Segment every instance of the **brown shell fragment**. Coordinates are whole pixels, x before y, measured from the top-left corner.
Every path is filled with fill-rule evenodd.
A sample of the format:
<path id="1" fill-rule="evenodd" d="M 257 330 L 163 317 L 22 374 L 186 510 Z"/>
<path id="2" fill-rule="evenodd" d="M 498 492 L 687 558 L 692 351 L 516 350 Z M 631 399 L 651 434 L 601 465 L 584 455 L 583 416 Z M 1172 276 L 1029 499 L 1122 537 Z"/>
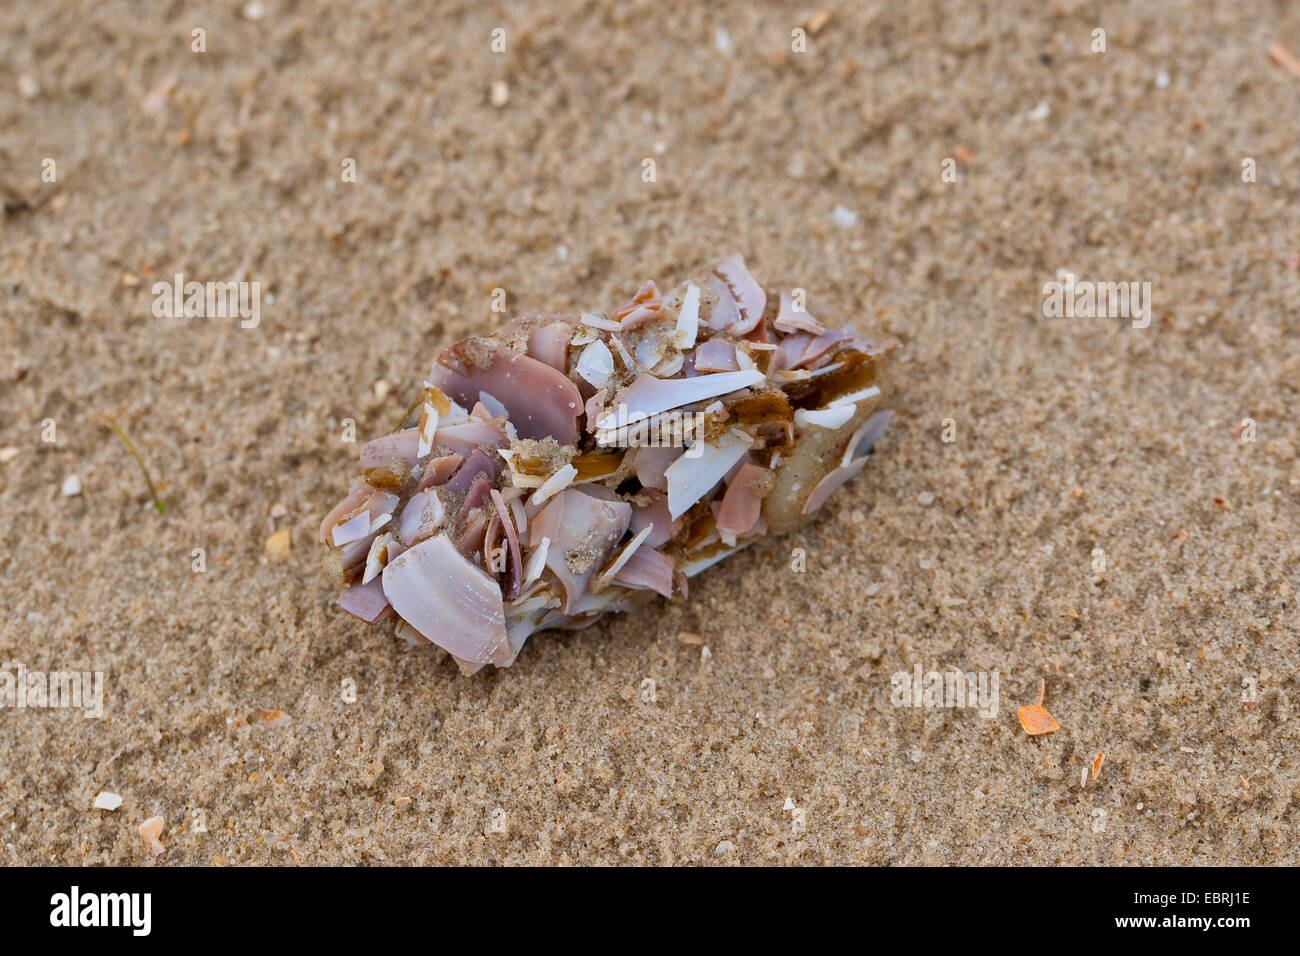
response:
<path id="1" fill-rule="evenodd" d="M 416 648 L 430 642 L 448 651 L 466 673 L 513 664 L 531 633 L 549 629 L 579 630 L 611 612 L 630 611 L 658 599 L 685 599 L 690 578 L 768 533 L 783 533 L 810 519 L 840 487 L 862 470 L 889 420 L 879 371 L 891 347 L 870 344 L 805 312 L 787 290 L 763 289 L 737 254 L 669 292 L 647 280 L 625 304 L 606 313 L 526 313 L 489 335 L 462 340 L 444 351 L 398 429 L 361 446 L 360 477 L 319 526 L 327 566 L 343 586 L 339 607 L 368 623 L 394 619 L 397 635 Z"/>

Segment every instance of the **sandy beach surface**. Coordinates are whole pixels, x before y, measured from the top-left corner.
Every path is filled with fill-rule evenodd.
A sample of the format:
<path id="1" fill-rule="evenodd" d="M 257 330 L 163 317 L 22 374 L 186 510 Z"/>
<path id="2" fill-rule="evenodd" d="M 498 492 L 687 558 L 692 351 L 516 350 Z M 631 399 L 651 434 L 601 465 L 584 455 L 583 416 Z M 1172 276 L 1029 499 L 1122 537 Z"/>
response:
<path id="1" fill-rule="evenodd" d="M 1295 864 L 1300 820 L 1298 681 L 1300 302 L 1300 7 L 1259 2 L 742 4 L 550 3 L 153 4 L 19 0 L 0 13 L 0 545 L 0 670 L 100 674 L 103 717 L 72 707 L 0 706 L 0 862 L 100 864 Z M 415 650 L 338 610 L 315 530 L 357 470 L 346 419 L 363 442 L 393 428 L 441 347 L 498 324 L 493 290 L 505 290 L 509 311 L 611 309 L 651 277 L 666 287 L 734 251 L 769 288 L 807 288 L 812 312 L 904 343 L 889 369 L 895 418 L 867 469 L 804 530 L 759 544 L 693 580 L 690 597 L 574 632 L 535 635 L 513 667 L 465 678 L 440 650 Z M 259 282 L 260 314 L 251 319 L 157 317 L 154 283 L 185 280 Z M 1150 283 L 1146 317 L 1045 316 L 1046 284 Z M 896 675 L 956 670 L 998 681 L 987 709 L 899 705 Z M 1058 731 L 1031 737 L 1017 715 L 1041 690 Z M 105 418 L 134 442 L 166 506 L 160 517 L 138 466 Z M 137 829 L 155 815 L 165 820 L 157 856 Z M 121 795 L 117 810 L 94 808 L 101 791 Z"/>

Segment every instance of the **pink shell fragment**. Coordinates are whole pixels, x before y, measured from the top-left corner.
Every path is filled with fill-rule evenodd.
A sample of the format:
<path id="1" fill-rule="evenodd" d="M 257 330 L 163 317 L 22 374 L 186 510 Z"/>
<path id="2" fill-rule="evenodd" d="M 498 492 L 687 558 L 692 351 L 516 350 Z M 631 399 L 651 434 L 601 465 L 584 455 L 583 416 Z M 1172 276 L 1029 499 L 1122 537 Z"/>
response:
<path id="1" fill-rule="evenodd" d="M 736 348 L 732 343 L 720 338 L 714 338 L 703 344 L 696 349 L 693 365 L 696 370 L 702 372 L 715 372 L 738 371 L 740 367 L 738 363 Z"/>
<path id="2" fill-rule="evenodd" d="M 826 327 L 819 322 L 807 311 L 795 311 L 791 294 L 787 291 L 782 291 L 780 298 L 780 307 L 778 315 L 774 322 L 775 328 L 781 332 L 790 333 L 802 331 L 809 333 L 813 336 L 819 336 L 827 331 Z"/>
<path id="3" fill-rule="evenodd" d="M 614 583 L 634 589 L 652 590 L 668 598 L 672 597 L 674 566 L 672 560 L 657 550 L 643 545 L 628 560 L 614 576 Z"/>
<path id="4" fill-rule="evenodd" d="M 499 490 L 493 489 L 490 494 L 502 526 L 509 550 L 509 559 L 508 566 L 510 577 L 505 593 L 506 598 L 513 598 L 519 594 L 522 578 L 522 564 L 521 551 L 512 514 Z"/>
<path id="5" fill-rule="evenodd" d="M 670 540 L 674 534 L 675 524 L 670 514 L 666 494 L 654 491 L 646 491 L 641 494 L 651 500 L 648 504 L 634 506 L 630 522 L 630 529 L 634 534 L 639 533 L 648 525 L 654 525 L 644 542 L 644 547 L 656 548 Z"/>
<path id="6" fill-rule="evenodd" d="M 380 579 L 376 578 L 365 584 L 355 584 L 345 589 L 338 598 L 338 604 L 340 608 L 367 623 L 377 623 L 390 609 L 390 603 L 384 592 Z"/>
<path id="7" fill-rule="evenodd" d="M 464 558 L 445 535 L 437 535 L 405 551 L 389 564 L 382 573 L 383 591 L 395 611 L 426 638 L 459 658 L 472 663 L 501 663 L 512 657 L 507 636 L 501 591 L 495 580 Z"/>
<path id="8" fill-rule="evenodd" d="M 532 540 L 538 543 L 543 535 L 551 541 L 545 564 L 563 584 L 565 595 L 562 610 L 568 614 L 582 595 L 591 576 L 602 567 L 629 525 L 632 508 L 627 503 L 602 500 L 577 489 L 569 488 L 554 497 L 531 524 Z"/>
<path id="9" fill-rule="evenodd" d="M 646 281 L 632 301 L 614 314 L 611 319 L 620 323 L 621 329 L 626 330 L 636 329 L 658 318 L 661 301 L 656 284 L 652 281 Z"/>
<path id="10" fill-rule="evenodd" d="M 416 464 L 419 459 L 418 454 L 420 435 L 419 429 L 412 428 L 373 440 L 362 446 L 360 453 L 360 462 L 363 469 L 382 467 L 395 461 L 404 462 L 408 467 Z"/>
<path id="11" fill-rule="evenodd" d="M 726 325 L 724 330 L 733 335 L 742 336 L 754 329 L 763 316 L 767 300 L 766 293 L 749 272 L 742 257 L 737 254 L 728 257 L 717 265 L 714 272 L 722 281 L 739 313 L 739 319 Z"/>
<path id="12" fill-rule="evenodd" d="M 406 546 L 410 546 L 430 536 L 442 526 L 445 515 L 445 508 L 436 491 L 431 489 L 422 492 L 418 492 L 408 501 L 399 518 L 397 532 L 399 540 Z"/>
<path id="13" fill-rule="evenodd" d="M 551 436 L 562 444 L 574 444 L 577 438 L 577 418 L 583 409 L 583 402 L 574 383 L 557 369 L 536 359 L 521 355 L 501 346 L 483 344 L 483 349 L 495 349 L 490 358 L 463 362 L 461 369 L 453 369 L 444 364 L 435 365 L 430 381 L 434 386 L 467 407 L 478 401 L 480 392 L 487 391 L 509 410 L 509 417 L 521 437 L 539 439 Z"/>
<path id="14" fill-rule="evenodd" d="M 319 531 L 319 539 L 322 543 L 326 543 L 334 527 L 344 518 L 353 513 L 369 500 L 375 489 L 362 482 L 357 484 L 341 502 L 328 512 L 321 523 Z"/>
<path id="15" fill-rule="evenodd" d="M 720 531 L 739 536 L 749 533 L 758 521 L 762 502 L 754 487 L 756 482 L 769 474 L 769 469 L 750 463 L 740 465 L 723 496 L 716 520 L 716 525 Z"/>
<path id="16" fill-rule="evenodd" d="M 505 430 L 492 421 L 471 420 L 453 425 L 437 427 L 434 444 L 444 446 L 463 456 L 471 454 L 475 449 L 504 447 L 508 440 Z"/>
<path id="17" fill-rule="evenodd" d="M 812 336 L 806 332 L 797 332 L 787 336 L 778 344 L 771 357 L 768 369 L 769 373 L 795 368 L 800 361 L 807 346 L 812 340 Z"/>
<path id="18" fill-rule="evenodd" d="M 448 481 L 457 470 L 464 458 L 461 454 L 453 453 L 448 455 L 435 458 L 424 463 L 424 468 L 417 486 L 416 491 L 422 491 L 428 488 L 441 485 Z"/>
<path id="19" fill-rule="evenodd" d="M 717 299 L 707 321 L 708 326 L 716 331 L 732 333 L 741 326 L 743 320 L 739 307 L 725 281 L 716 275 L 710 275 L 709 284 Z"/>
<path id="20" fill-rule="evenodd" d="M 666 469 L 684 452 L 683 448 L 667 446 L 644 446 L 635 450 L 635 460 L 636 476 L 643 487 L 663 491 L 667 490 Z"/>
<path id="21" fill-rule="evenodd" d="M 482 477 L 473 479 L 466 493 L 465 498 L 459 514 L 459 518 L 464 518 L 470 511 L 483 505 L 489 497 L 492 486 L 488 480 Z"/>
<path id="22" fill-rule="evenodd" d="M 566 322 L 556 321 L 535 330 L 530 334 L 527 347 L 528 355 L 564 374 L 567 370 L 567 350 L 573 334 L 573 327 Z"/>
<path id="23" fill-rule="evenodd" d="M 480 477 L 484 477 L 490 482 L 496 479 L 496 470 L 490 458 L 480 449 L 476 448 L 465 460 L 463 465 L 445 485 L 447 490 L 459 493 L 467 492 L 475 480 Z"/>
<path id="24" fill-rule="evenodd" d="M 810 341 L 796 363 L 795 367 L 809 367 L 818 359 L 829 353 L 841 343 L 850 340 L 851 336 L 844 332 L 837 330 L 828 330 Z"/>

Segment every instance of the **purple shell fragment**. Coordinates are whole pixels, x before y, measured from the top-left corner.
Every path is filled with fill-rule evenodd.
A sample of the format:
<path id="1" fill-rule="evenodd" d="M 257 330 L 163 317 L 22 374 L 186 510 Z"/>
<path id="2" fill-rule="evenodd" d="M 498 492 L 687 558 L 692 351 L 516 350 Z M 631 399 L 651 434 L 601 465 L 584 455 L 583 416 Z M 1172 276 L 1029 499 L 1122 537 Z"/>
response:
<path id="1" fill-rule="evenodd" d="M 474 663 L 503 663 L 509 654 L 501 592 L 495 580 L 463 556 L 445 535 L 439 535 L 406 550 L 385 568 L 382 577 L 384 592 L 396 612 L 431 642 L 438 644 L 460 659 Z"/>
<path id="2" fill-rule="evenodd" d="M 684 599 L 689 578 L 764 536 L 796 529 L 861 469 L 888 422 L 879 373 L 893 343 L 878 345 L 826 324 L 795 306 L 791 292 L 761 287 L 738 254 L 669 292 L 648 280 L 621 306 L 605 313 L 525 313 L 489 335 L 459 341 L 440 355 L 420 397 L 398 429 L 361 446 L 359 478 L 319 525 L 326 565 L 342 586 L 339 608 L 369 623 L 395 618 L 397 633 L 414 646 L 438 645 L 469 674 L 487 665 L 511 666 L 532 633 L 549 629 L 578 630 L 613 612 L 628 611 L 661 599 Z"/>

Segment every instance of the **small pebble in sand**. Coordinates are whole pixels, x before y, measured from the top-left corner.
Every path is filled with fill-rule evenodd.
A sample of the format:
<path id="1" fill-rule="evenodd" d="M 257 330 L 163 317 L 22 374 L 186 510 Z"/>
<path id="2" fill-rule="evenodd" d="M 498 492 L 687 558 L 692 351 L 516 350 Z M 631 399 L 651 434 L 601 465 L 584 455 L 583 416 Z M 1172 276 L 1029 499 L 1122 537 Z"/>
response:
<path id="1" fill-rule="evenodd" d="M 404 808 L 404 807 L 409 805 L 412 801 L 410 797 L 405 795 L 399 795 L 394 798 L 393 803 L 394 807 L 398 809 Z"/>
<path id="2" fill-rule="evenodd" d="M 1046 101 L 1040 101 L 1027 115 L 1028 119 L 1035 122 L 1040 122 L 1048 118 L 1051 113 L 1051 109 L 1049 105 Z"/>
<path id="3" fill-rule="evenodd" d="M 276 503 L 271 508 L 269 513 L 271 518 L 276 519 L 282 518 L 286 516 L 288 512 L 287 506 L 282 503 Z"/>
<path id="4" fill-rule="evenodd" d="M 8 446 L 0 449 L 0 464 L 6 464 L 16 458 L 19 453 L 19 449 L 12 446 Z"/>
<path id="5" fill-rule="evenodd" d="M 376 400 L 381 402 L 384 401 L 391 391 L 391 384 L 383 379 L 379 379 L 373 385 L 373 389 Z"/>
<path id="6" fill-rule="evenodd" d="M 918 496 L 918 502 L 924 506 L 929 506 L 934 502 L 935 497 L 930 491 L 923 491 Z"/>
<path id="7" fill-rule="evenodd" d="M 831 18 L 831 14 L 827 11 L 823 9 L 813 14 L 808 23 L 808 31 L 810 35 L 815 35 L 821 31 L 829 22 Z"/>
<path id="8" fill-rule="evenodd" d="M 250 0 L 242 9 L 241 13 L 244 18 L 252 22 L 260 22 L 266 16 L 266 6 L 259 0 Z"/>
<path id="9" fill-rule="evenodd" d="M 503 80 L 499 80 L 492 83 L 490 93 L 490 100 L 493 106 L 500 108 L 506 106 L 509 100 L 509 88 L 507 82 Z"/>
<path id="10" fill-rule="evenodd" d="M 728 840 L 722 840 L 715 848 L 714 855 L 718 857 L 724 857 L 734 849 L 734 844 Z"/>
<path id="11" fill-rule="evenodd" d="M 1168 87 L 1170 83 L 1170 78 L 1166 71 L 1158 71 L 1155 81 L 1156 88 L 1163 89 Z"/>
<path id="12" fill-rule="evenodd" d="M 165 828 L 165 821 L 163 816 L 159 815 L 150 818 L 142 823 L 138 829 L 141 836 L 155 856 L 161 855 L 166 849 L 159 839 Z"/>
<path id="13" fill-rule="evenodd" d="M 837 226 L 844 229 L 849 229 L 856 225 L 858 221 L 858 216 L 856 212 L 847 208 L 842 205 L 837 205 L 832 211 L 831 216 L 832 222 Z"/>
<path id="14" fill-rule="evenodd" d="M 106 791 L 101 791 L 94 799 L 93 804 L 94 808 L 102 810 L 113 811 L 119 808 L 123 802 L 123 798 L 118 794 Z"/>
<path id="15" fill-rule="evenodd" d="M 733 44 L 728 31 L 725 28 L 719 27 L 715 30 L 715 47 L 719 53 L 726 55 L 733 51 Z"/>
<path id="16" fill-rule="evenodd" d="M 28 74 L 20 74 L 17 81 L 18 89 L 21 96 L 25 99 L 33 99 L 39 95 L 40 91 L 40 87 L 35 78 Z"/>
<path id="17" fill-rule="evenodd" d="M 289 529 L 285 528 L 277 531 L 268 537 L 265 542 L 265 551 L 267 556 L 273 560 L 287 560 L 290 554 L 291 542 L 291 534 Z"/>
<path id="18" fill-rule="evenodd" d="M 64 478 L 61 487 L 61 492 L 64 497 L 71 497 L 79 495 L 82 489 L 81 482 L 78 475 L 72 474 Z"/>

